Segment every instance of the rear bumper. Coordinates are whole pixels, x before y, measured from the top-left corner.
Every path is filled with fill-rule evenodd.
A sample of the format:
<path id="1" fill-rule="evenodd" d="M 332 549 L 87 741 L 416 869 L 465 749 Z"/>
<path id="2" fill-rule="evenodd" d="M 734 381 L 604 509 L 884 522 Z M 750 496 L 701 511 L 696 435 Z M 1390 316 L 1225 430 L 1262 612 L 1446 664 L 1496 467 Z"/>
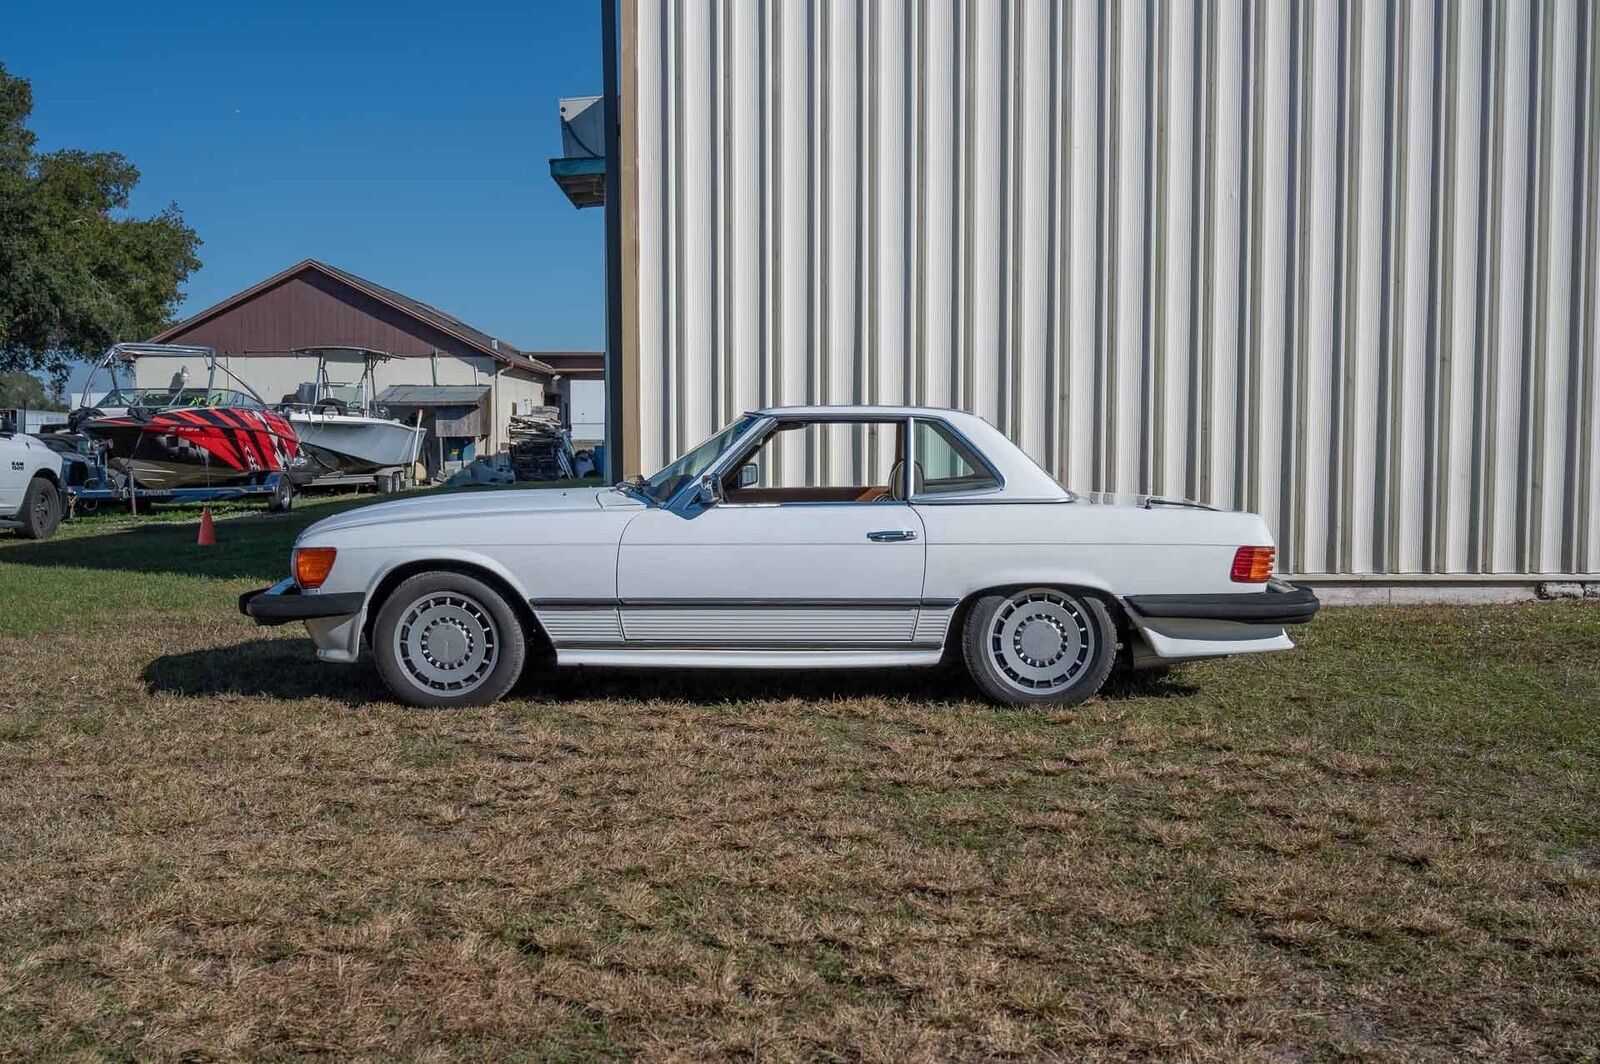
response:
<path id="1" fill-rule="evenodd" d="M 360 592 L 305 595 L 295 586 L 292 579 L 286 579 L 271 587 L 247 592 L 239 597 L 239 611 L 255 620 L 258 625 L 273 626 L 293 622 L 355 615 L 362 612 L 365 596 Z"/>
<path id="2" fill-rule="evenodd" d="M 1265 592 L 1236 594 L 1130 596 L 1125 601 L 1131 609 L 1146 618 L 1224 621 L 1242 624 L 1279 626 L 1307 623 L 1313 619 L 1321 603 L 1309 588 L 1273 581 Z"/>

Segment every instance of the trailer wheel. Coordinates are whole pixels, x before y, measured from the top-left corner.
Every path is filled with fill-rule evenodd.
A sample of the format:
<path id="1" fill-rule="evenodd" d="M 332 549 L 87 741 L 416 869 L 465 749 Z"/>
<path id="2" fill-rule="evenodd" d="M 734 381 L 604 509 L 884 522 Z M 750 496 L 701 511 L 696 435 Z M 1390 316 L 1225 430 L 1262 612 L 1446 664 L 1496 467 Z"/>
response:
<path id="1" fill-rule="evenodd" d="M 280 474 L 277 480 L 267 507 L 268 513 L 287 513 L 292 509 L 294 497 L 294 487 L 287 474 Z"/>

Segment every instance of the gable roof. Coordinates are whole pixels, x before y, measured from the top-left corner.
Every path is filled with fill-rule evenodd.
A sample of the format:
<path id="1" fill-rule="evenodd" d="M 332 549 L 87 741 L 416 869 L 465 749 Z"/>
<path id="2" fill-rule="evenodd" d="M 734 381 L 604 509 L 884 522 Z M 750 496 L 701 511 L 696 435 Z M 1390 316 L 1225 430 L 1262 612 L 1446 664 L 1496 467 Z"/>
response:
<path id="1" fill-rule="evenodd" d="M 151 338 L 151 342 L 163 342 L 229 310 L 261 293 L 305 272 L 316 272 L 354 289 L 456 339 L 503 364 L 547 374 L 556 372 L 551 366 L 526 354 L 508 343 L 470 326 L 451 315 L 430 305 L 318 260 L 308 258 L 184 320 L 167 327 Z"/>

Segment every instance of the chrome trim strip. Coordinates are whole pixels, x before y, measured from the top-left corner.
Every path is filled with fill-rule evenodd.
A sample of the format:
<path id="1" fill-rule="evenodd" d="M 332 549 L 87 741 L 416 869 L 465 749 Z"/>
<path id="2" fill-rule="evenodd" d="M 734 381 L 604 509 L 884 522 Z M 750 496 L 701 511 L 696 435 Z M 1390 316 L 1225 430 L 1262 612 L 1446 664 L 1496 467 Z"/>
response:
<path id="1" fill-rule="evenodd" d="M 581 641 L 560 644 L 557 651 L 580 650 L 704 650 L 735 653 L 761 652 L 774 653 L 803 652 L 835 652 L 850 653 L 861 652 L 923 650 L 933 649 L 933 644 L 917 644 L 907 641 L 898 641 L 863 643 L 799 642 L 732 643 L 721 639 L 659 641 L 630 639 L 624 644 Z"/>
<path id="2" fill-rule="evenodd" d="M 1027 498 L 1009 498 L 981 497 L 965 495 L 946 497 L 935 495 L 927 495 L 919 496 L 912 500 L 912 504 L 917 507 L 929 506 L 984 505 L 988 506 L 1031 505 L 1046 505 L 1069 504 L 1081 501 L 1079 496 L 1068 489 L 1062 489 L 1067 492 L 1067 497 Z"/>
<path id="3" fill-rule="evenodd" d="M 552 598 L 548 599 L 530 599 L 529 604 L 533 609 L 566 610 L 627 608 L 632 609 L 842 609 L 946 609 L 955 607 L 960 600 L 941 598 L 902 599 L 810 599 L 806 598 L 738 599 L 613 599 Z"/>

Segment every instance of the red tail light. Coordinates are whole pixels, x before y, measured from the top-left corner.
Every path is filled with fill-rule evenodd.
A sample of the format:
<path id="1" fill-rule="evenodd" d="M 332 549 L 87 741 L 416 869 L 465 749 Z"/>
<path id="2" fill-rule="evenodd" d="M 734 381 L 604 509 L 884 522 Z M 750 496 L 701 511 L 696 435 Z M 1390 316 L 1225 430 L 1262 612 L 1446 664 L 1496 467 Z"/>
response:
<path id="1" fill-rule="evenodd" d="M 1275 559 L 1275 548 L 1268 546 L 1243 546 L 1236 551 L 1231 568 L 1231 580 L 1235 582 L 1252 583 L 1264 583 L 1270 579 Z"/>

